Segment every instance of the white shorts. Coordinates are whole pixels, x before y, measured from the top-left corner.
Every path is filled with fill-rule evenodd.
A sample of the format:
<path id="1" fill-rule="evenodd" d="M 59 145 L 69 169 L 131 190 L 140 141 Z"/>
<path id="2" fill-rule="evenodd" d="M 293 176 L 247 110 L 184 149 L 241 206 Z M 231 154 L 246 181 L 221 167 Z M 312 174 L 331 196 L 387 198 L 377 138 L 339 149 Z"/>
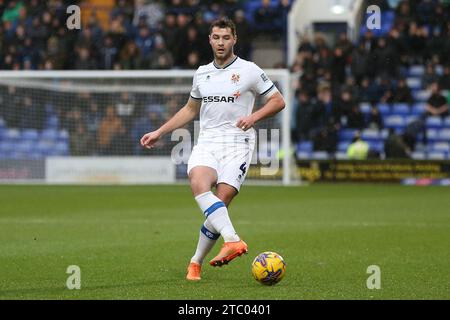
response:
<path id="1" fill-rule="evenodd" d="M 254 141 L 230 144 L 222 143 L 199 142 L 193 149 L 189 159 L 187 171 L 188 176 L 193 167 L 200 166 L 206 166 L 215 169 L 217 173 L 217 184 L 221 183 L 225 183 L 234 187 L 238 192 L 244 181 L 249 169 L 254 147 Z"/>

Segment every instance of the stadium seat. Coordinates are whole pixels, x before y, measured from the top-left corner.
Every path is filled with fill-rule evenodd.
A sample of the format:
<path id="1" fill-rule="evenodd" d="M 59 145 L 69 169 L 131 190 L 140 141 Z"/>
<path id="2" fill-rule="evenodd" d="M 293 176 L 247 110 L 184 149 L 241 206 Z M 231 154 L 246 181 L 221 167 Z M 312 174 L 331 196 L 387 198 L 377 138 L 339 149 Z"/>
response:
<path id="1" fill-rule="evenodd" d="M 405 119 L 406 125 L 407 125 L 415 121 L 419 120 L 419 117 L 416 115 L 409 115 L 411 116 L 406 116 Z"/>
<path id="2" fill-rule="evenodd" d="M 370 150 L 376 151 L 378 152 L 382 152 L 384 149 L 384 143 L 379 141 L 368 141 Z"/>
<path id="3" fill-rule="evenodd" d="M 348 141 L 342 141 L 338 143 L 338 148 L 337 146 L 338 151 L 342 152 L 346 152 L 350 144 L 350 142 Z"/>
<path id="4" fill-rule="evenodd" d="M 47 156 L 54 147 L 54 143 L 50 141 L 46 140 L 40 140 L 35 147 L 37 151 Z"/>
<path id="5" fill-rule="evenodd" d="M 313 145 L 311 141 L 302 141 L 304 142 L 300 142 L 297 146 L 297 152 L 303 152 L 303 151 L 307 152 L 311 152 L 313 148 Z"/>
<path id="6" fill-rule="evenodd" d="M 352 140 L 354 137 L 357 130 L 353 129 L 346 128 L 348 129 L 343 129 L 339 131 L 339 140 Z"/>
<path id="7" fill-rule="evenodd" d="M 425 71 L 425 67 L 422 65 L 414 65 L 409 68 L 409 74 L 411 77 L 416 76 L 421 76 L 423 75 Z"/>
<path id="8" fill-rule="evenodd" d="M 1 117 L 0 118 L 0 129 L 6 128 L 6 124 L 5 120 Z"/>
<path id="9" fill-rule="evenodd" d="M 397 115 L 389 115 L 391 116 L 386 116 L 384 119 L 384 123 L 387 128 L 402 129 L 404 128 L 406 124 L 405 119 L 403 116 Z"/>
<path id="10" fill-rule="evenodd" d="M 450 128 L 443 128 L 445 129 L 441 129 L 438 134 L 438 137 L 440 141 L 445 141 L 450 142 Z"/>
<path id="11" fill-rule="evenodd" d="M 41 139 L 49 141 L 56 141 L 58 138 L 59 133 L 58 130 L 54 129 L 46 129 L 42 131 L 41 135 Z"/>
<path id="12" fill-rule="evenodd" d="M 311 154 L 310 152 L 306 152 L 302 151 L 303 152 L 297 152 L 297 158 L 300 159 L 304 160 L 305 159 L 309 159 L 311 158 Z"/>
<path id="13" fill-rule="evenodd" d="M 444 126 L 450 128 L 450 116 L 447 116 L 444 120 Z"/>
<path id="14" fill-rule="evenodd" d="M 69 132 L 66 130 L 60 130 L 58 133 L 58 140 L 59 142 L 63 142 L 68 143 L 69 141 Z"/>
<path id="15" fill-rule="evenodd" d="M 361 136 L 363 140 L 368 141 L 377 141 L 381 139 L 380 133 L 378 130 L 374 129 L 365 129 L 364 131 L 363 129 Z"/>
<path id="16" fill-rule="evenodd" d="M 16 129 L 7 129 L 3 134 L 3 138 L 12 141 L 19 140 L 21 135 L 20 132 L 20 130 Z"/>
<path id="17" fill-rule="evenodd" d="M 16 143 L 14 150 L 18 151 L 17 152 L 26 154 L 31 152 L 34 148 L 35 144 L 31 141 L 30 141 L 25 140 L 18 143 Z"/>
<path id="18" fill-rule="evenodd" d="M 426 153 L 424 153 L 426 152 L 416 151 L 412 153 L 412 156 L 411 154 L 412 159 L 417 160 L 425 160 L 426 158 Z"/>
<path id="19" fill-rule="evenodd" d="M 439 129 L 443 127 L 442 119 L 440 117 L 434 116 L 428 116 L 426 120 L 426 127 L 429 128 L 435 128 Z"/>
<path id="20" fill-rule="evenodd" d="M 35 129 L 23 129 L 21 133 L 21 139 L 25 140 L 34 141 L 38 140 L 39 136 L 39 134 L 37 130 Z"/>
<path id="21" fill-rule="evenodd" d="M 338 160 L 347 160 L 348 158 L 347 153 L 345 152 L 336 152 L 335 154 L 335 158 Z"/>
<path id="22" fill-rule="evenodd" d="M 392 107 L 391 114 L 400 115 L 409 115 L 410 113 L 410 108 L 408 104 L 404 103 L 394 103 Z"/>
<path id="23" fill-rule="evenodd" d="M 389 130 L 387 129 L 382 129 L 380 132 L 380 138 L 384 140 L 388 137 L 389 133 Z"/>
<path id="24" fill-rule="evenodd" d="M 422 82 L 420 78 L 416 77 L 408 77 L 406 81 L 409 88 L 415 90 L 421 89 L 422 87 Z"/>
<path id="25" fill-rule="evenodd" d="M 425 103 L 415 103 L 412 108 L 412 110 L 411 110 L 413 115 L 420 115 L 424 113 L 425 111 Z"/>
<path id="26" fill-rule="evenodd" d="M 1 141 L 0 144 L 0 154 L 3 153 L 7 153 L 13 150 L 15 145 L 13 142 L 7 141 Z"/>
<path id="27" fill-rule="evenodd" d="M 450 152 L 450 147 L 449 143 L 445 142 L 437 142 L 433 144 L 431 148 L 431 151 L 442 152 Z"/>
<path id="28" fill-rule="evenodd" d="M 53 115 L 51 116 L 49 116 L 46 120 L 46 128 L 49 129 L 57 129 L 59 126 L 59 118 L 57 116 Z"/>
<path id="29" fill-rule="evenodd" d="M 369 114 L 371 110 L 371 106 L 370 103 L 364 102 L 359 104 L 360 108 L 360 109 L 363 114 Z"/>
<path id="30" fill-rule="evenodd" d="M 447 157 L 445 152 L 429 152 L 427 156 L 428 159 L 433 160 L 445 160 Z"/>
<path id="31" fill-rule="evenodd" d="M 426 90 L 414 90 L 412 93 L 415 100 L 419 101 L 424 102 L 429 98 L 430 94 L 430 92 Z"/>
<path id="32" fill-rule="evenodd" d="M 329 159 L 328 153 L 324 151 L 316 151 L 311 154 L 311 158 L 315 160 L 325 160 Z"/>
<path id="33" fill-rule="evenodd" d="M 54 155 L 65 155 L 63 156 L 69 155 L 69 147 L 68 143 L 60 142 L 58 142 L 55 147 L 54 150 Z"/>
<path id="34" fill-rule="evenodd" d="M 389 105 L 388 104 L 380 103 L 377 106 L 377 107 L 381 115 L 386 115 L 391 113 L 391 109 Z"/>
<path id="35" fill-rule="evenodd" d="M 438 130 L 436 129 L 427 129 L 426 132 L 428 141 L 433 142 L 437 140 L 438 138 Z"/>

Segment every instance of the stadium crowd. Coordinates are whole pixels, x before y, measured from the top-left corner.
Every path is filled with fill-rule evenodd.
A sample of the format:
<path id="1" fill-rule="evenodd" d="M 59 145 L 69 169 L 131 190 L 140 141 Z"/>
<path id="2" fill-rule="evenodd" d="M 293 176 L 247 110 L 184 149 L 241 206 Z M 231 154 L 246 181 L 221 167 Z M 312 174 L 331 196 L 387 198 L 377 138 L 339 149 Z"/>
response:
<path id="1" fill-rule="evenodd" d="M 411 110 L 416 101 L 412 91 L 407 82 L 410 66 L 425 65 L 425 71 L 420 80 L 423 89 L 428 90 L 431 94 L 428 100 L 423 114 L 403 130 L 391 130 L 385 141 L 395 136 L 398 148 L 403 150 L 404 157 L 408 157 L 414 149 L 418 134 L 423 134 L 426 143 L 426 131 L 423 124 L 428 115 L 445 117 L 449 115 L 447 97 L 442 96 L 441 90 L 450 90 L 450 2 L 431 0 L 412 1 L 408 0 L 395 1 L 395 7 L 390 7 L 389 2 L 385 0 L 369 2 L 379 5 L 385 14 L 382 18 L 388 20 L 390 12 L 391 25 L 379 34 L 363 28 L 359 40 L 354 44 L 342 33 L 333 46 L 329 46 L 321 35 L 317 35 L 313 40 L 306 36 L 301 40 L 295 62 L 291 67 L 291 71 L 299 75 L 296 87 L 296 122 L 291 134 L 295 142 L 311 141 L 313 151 L 325 151 L 332 155 L 337 151 L 340 131 L 347 128 L 361 131 L 368 128 L 383 129 L 384 123 L 378 105 L 407 104 Z M 363 113 L 360 103 L 365 103 L 371 106 L 370 111 Z M 372 154 L 377 158 L 381 150 Z"/>
<path id="2" fill-rule="evenodd" d="M 292 138 L 295 144 L 311 142 L 313 151 L 324 151 L 332 155 L 337 151 L 341 132 L 349 128 L 361 131 L 368 128 L 385 129 L 383 113 L 379 108 L 380 104 L 404 103 L 412 107 L 416 100 L 407 79 L 411 66 L 425 66 L 425 72 L 420 75 L 421 87 L 431 92 L 424 114 L 401 132 L 391 129 L 385 140 L 399 150 L 392 154 L 409 156 L 415 147 L 417 135 L 421 133 L 426 143 L 426 131 L 423 123 L 428 115 L 444 117 L 448 115 L 448 103 L 440 90 L 450 90 L 450 1 L 426 0 L 404 0 L 398 1 L 374 0 L 370 3 L 379 5 L 386 19 L 392 22 L 381 33 L 361 27 L 361 36 L 355 43 L 342 33 L 332 46 L 319 33 L 312 38 L 302 37 L 296 58 L 290 69 L 297 77 L 295 100 L 295 115 Z M 72 69 L 76 70 L 141 69 L 193 69 L 213 59 L 207 41 L 208 23 L 219 16 L 228 15 L 236 22 L 239 41 L 235 50 L 240 57 L 252 60 L 252 39 L 259 34 L 285 34 L 287 14 L 292 1 L 259 0 L 250 15 L 246 6 L 249 1 L 233 0 L 212 1 L 200 0 L 168 0 L 162 1 L 118 0 L 109 15 L 108 29 L 103 29 L 94 11 L 80 30 L 68 30 L 65 25 L 67 17 L 65 9 L 70 4 L 80 4 L 82 1 L 66 0 L 39 1 L 35 0 L 13 0 L 5 2 L 0 1 L 0 70 L 43 70 Z M 0 86 L 0 116 L 9 128 L 31 128 L 42 130 L 52 123 L 70 132 L 71 154 L 139 154 L 145 151 L 133 144 L 142 133 L 166 119 L 183 100 L 176 95 L 152 97 L 122 93 L 112 99 L 105 99 L 94 94 L 78 94 L 72 97 L 70 103 L 59 107 L 56 101 L 48 101 L 38 94 L 22 93 L 20 88 Z M 361 109 L 361 102 L 371 106 L 369 111 Z M 360 134 L 353 138 L 357 143 L 361 138 Z M 371 155 L 379 157 L 379 149 Z"/>

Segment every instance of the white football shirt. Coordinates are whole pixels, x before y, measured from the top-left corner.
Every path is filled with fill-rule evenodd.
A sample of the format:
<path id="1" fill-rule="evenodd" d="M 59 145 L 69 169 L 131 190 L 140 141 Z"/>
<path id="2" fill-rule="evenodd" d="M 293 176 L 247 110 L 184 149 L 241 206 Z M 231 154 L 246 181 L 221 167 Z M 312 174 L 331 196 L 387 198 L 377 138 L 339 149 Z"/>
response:
<path id="1" fill-rule="evenodd" d="M 267 98 L 279 91 L 278 90 L 262 69 L 258 67 L 255 63 L 247 61 L 236 56 L 231 62 L 222 68 L 216 65 L 214 61 L 208 64 L 199 67 L 194 76 L 192 89 L 190 94 L 192 98 L 202 100 L 200 112 L 200 129 L 199 140 L 212 141 L 235 141 L 236 137 L 255 138 L 255 130 L 252 128 L 246 131 L 236 127 L 239 118 L 250 115 L 253 109 L 256 95 L 260 95 Z"/>

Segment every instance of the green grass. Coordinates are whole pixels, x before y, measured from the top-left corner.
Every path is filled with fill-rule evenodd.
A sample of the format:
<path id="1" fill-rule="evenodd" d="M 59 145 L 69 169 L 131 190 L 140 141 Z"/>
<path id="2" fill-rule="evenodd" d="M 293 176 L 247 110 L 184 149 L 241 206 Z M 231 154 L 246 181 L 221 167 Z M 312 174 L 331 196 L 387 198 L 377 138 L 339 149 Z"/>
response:
<path id="1" fill-rule="evenodd" d="M 230 208 L 230 213 L 237 231 L 249 245 L 249 254 L 220 269 L 205 265 L 202 282 L 190 283 L 184 279 L 186 266 L 194 251 L 203 217 L 191 195 L 188 186 L 140 186 L 118 187 L 56 186 L 4 186 L 0 187 L 0 299 L 450 299 L 450 194 L 448 188 L 432 187 L 405 187 L 389 185 L 317 185 L 306 187 L 291 187 L 245 186 Z M 271 250 L 282 254 L 287 264 L 286 277 L 274 287 L 264 287 L 252 279 L 249 265 L 258 253 Z M 65 285 L 67 277 L 66 270 L 69 265 L 78 265 L 81 269 L 81 290 L 68 290 Z M 369 290 L 366 286 L 368 265 L 378 265 L 381 269 L 381 290 Z M 206 259 L 211 258 L 220 249 L 218 244 Z"/>

